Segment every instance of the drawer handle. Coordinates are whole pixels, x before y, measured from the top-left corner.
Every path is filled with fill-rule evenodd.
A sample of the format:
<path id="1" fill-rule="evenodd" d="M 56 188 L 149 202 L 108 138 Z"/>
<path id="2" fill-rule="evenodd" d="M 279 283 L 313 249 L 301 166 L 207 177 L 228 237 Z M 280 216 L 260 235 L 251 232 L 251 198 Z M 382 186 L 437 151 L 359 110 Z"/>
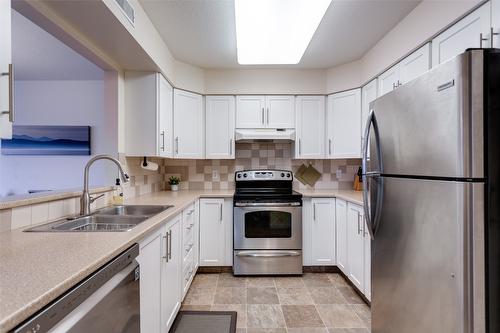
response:
<path id="1" fill-rule="evenodd" d="M 241 257 L 289 257 L 293 257 L 300 256 L 300 253 L 296 251 L 277 251 L 261 253 L 253 251 L 244 251 L 237 253 L 236 256 Z"/>

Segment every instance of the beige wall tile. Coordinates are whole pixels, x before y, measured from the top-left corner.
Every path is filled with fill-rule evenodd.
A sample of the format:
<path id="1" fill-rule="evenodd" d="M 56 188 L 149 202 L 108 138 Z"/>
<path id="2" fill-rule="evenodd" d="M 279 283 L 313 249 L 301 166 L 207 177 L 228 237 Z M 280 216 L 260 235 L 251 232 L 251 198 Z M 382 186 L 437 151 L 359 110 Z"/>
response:
<path id="1" fill-rule="evenodd" d="M 47 203 L 40 203 L 42 204 L 38 204 L 31 206 L 32 211 L 31 220 L 31 224 L 36 224 L 48 221 L 49 217 L 49 204 Z"/>
<path id="2" fill-rule="evenodd" d="M 32 207 L 30 206 L 24 206 L 22 207 L 17 207 L 12 209 L 11 222 L 11 228 L 14 229 L 22 228 L 28 226 L 32 223 Z"/>
<path id="3" fill-rule="evenodd" d="M 6 209 L 4 210 L 0 210 L 0 232 L 5 231 L 11 230 L 12 213 L 12 209 Z"/>

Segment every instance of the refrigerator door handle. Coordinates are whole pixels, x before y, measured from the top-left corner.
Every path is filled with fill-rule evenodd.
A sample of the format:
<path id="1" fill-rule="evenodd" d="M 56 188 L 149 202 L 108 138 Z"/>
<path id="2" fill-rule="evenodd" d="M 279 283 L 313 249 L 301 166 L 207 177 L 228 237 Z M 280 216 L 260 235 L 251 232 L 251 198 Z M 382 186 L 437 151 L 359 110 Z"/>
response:
<path id="1" fill-rule="evenodd" d="M 365 221 L 371 238 L 373 241 L 379 223 L 381 210 L 383 191 L 383 179 L 379 177 L 383 171 L 382 155 L 381 152 L 378 124 L 373 110 L 370 110 L 365 129 L 363 153 L 362 159 L 363 181 L 363 206 L 365 214 Z M 377 171 L 367 171 L 368 150 L 371 125 L 373 125 L 376 145 L 376 149 L 378 165 Z M 377 187 L 377 197 L 373 222 L 370 213 L 368 192 L 369 190 L 369 178 L 379 179 L 380 181 Z"/>

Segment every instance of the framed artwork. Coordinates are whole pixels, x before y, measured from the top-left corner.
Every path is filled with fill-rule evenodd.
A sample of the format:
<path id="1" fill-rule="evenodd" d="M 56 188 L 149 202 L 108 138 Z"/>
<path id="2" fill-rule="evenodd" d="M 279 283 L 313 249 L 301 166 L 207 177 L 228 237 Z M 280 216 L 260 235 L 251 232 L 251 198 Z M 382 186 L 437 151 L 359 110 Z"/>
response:
<path id="1" fill-rule="evenodd" d="M 4 155 L 91 155 L 90 138 L 90 126 L 43 126 L 35 125 L 31 126 L 19 125 L 14 125 L 12 139 L 1 139 L 1 153 Z"/>

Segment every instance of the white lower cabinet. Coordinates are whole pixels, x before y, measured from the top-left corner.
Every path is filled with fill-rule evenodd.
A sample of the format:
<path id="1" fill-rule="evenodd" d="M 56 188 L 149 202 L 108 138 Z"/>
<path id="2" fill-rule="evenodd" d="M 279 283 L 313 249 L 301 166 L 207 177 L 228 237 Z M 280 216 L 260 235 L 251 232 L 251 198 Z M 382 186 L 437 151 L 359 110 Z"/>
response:
<path id="1" fill-rule="evenodd" d="M 336 253 L 337 265 L 342 272 L 347 276 L 348 274 L 348 259 L 347 252 L 348 254 L 347 239 L 347 205 L 346 201 L 336 198 L 336 209 L 335 213 L 336 225 Z"/>
<path id="2" fill-rule="evenodd" d="M 347 212 L 347 241 L 348 247 L 347 251 L 348 265 L 348 276 L 351 281 L 360 291 L 364 291 L 364 245 L 363 222 L 362 207 L 348 203 Z"/>
<path id="3" fill-rule="evenodd" d="M 172 220 L 153 234 L 140 243 L 140 253 L 137 259 L 140 266 L 140 298 L 141 320 L 141 331 L 154 333 L 167 332 L 171 326 L 180 307 L 181 301 L 181 282 L 180 278 L 181 266 L 181 261 L 180 250 L 182 215 L 179 215 Z"/>
<path id="4" fill-rule="evenodd" d="M 312 241 L 310 242 L 311 246 L 311 265 L 335 265 L 335 198 L 314 198 L 311 200 L 312 216 L 311 222 L 310 224 Z"/>
<path id="5" fill-rule="evenodd" d="M 230 199 L 218 198 L 202 198 L 200 201 L 200 261 L 200 266 L 232 266 L 232 204 Z"/>
<path id="6" fill-rule="evenodd" d="M 364 241 L 364 288 L 363 292 L 367 299 L 371 302 L 371 240 L 370 235 L 368 231 L 366 221 L 363 221 Z"/>

